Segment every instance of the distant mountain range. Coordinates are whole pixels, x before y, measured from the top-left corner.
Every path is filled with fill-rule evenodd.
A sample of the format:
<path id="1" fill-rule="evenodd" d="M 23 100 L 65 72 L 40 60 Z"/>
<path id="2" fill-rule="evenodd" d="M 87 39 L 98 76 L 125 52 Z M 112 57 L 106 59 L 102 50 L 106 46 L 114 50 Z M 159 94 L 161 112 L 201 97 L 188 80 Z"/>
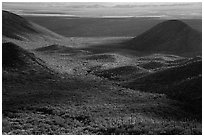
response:
<path id="1" fill-rule="evenodd" d="M 181 21 L 177 20 L 169 20 L 158 24 L 142 34 L 134 38 L 123 43 L 124 47 L 133 50 L 150 53 L 160 52 L 177 54 L 181 55 L 184 54 L 201 55 L 202 49 L 202 33 L 194 29 L 185 23 Z M 20 40 L 27 39 L 32 39 L 33 37 L 50 38 L 63 38 L 62 36 L 55 33 L 47 29 L 29 21 L 20 16 L 14 14 L 7 11 L 2 11 L 3 21 L 2 25 L 3 31 L 3 37 L 12 38 Z"/>
<path id="2" fill-rule="evenodd" d="M 121 16 L 124 15 L 119 16 L 115 16 L 91 17 L 80 17 L 71 15 L 59 14 L 55 13 L 57 14 L 52 14 L 52 17 L 49 13 L 48 15 L 44 14 L 36 14 L 35 16 L 31 15 L 22 15 L 24 18 L 36 23 L 49 29 L 61 35 L 68 37 L 122 37 L 134 37 L 139 35 L 146 31 L 155 25 L 164 21 L 168 20 L 169 19 L 164 19 L 157 16 L 139 16 L 135 17 L 129 16 Z M 202 20 L 200 19 L 182 19 L 182 21 L 186 23 L 193 28 L 199 31 L 202 31 Z"/>

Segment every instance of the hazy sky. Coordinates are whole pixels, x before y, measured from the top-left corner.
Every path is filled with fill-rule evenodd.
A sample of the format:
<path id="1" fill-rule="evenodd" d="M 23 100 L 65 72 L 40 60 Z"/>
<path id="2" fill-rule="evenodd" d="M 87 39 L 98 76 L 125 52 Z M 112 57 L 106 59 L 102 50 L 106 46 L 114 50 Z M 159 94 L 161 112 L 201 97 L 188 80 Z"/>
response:
<path id="1" fill-rule="evenodd" d="M 94 3 L 89 3 L 91 2 L 83 3 L 79 2 L 75 3 L 71 2 L 67 3 L 62 2 L 56 3 L 41 3 L 37 2 L 33 3 L 26 3 L 18 2 L 20 3 L 3 2 L 2 6 L 4 10 L 8 10 L 21 15 L 23 14 L 47 16 L 49 15 L 56 16 L 69 16 L 92 17 L 139 17 L 143 16 L 147 17 L 151 17 L 174 18 L 202 18 L 202 3 L 98 3 L 100 2 Z"/>

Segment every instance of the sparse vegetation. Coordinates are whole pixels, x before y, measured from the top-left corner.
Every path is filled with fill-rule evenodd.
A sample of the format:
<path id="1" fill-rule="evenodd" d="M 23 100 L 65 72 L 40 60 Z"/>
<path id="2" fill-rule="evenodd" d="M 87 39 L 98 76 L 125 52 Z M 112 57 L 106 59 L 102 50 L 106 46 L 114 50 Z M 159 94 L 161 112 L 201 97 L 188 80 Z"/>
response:
<path id="1" fill-rule="evenodd" d="M 115 42 L 112 47 L 108 48 L 111 42 L 104 47 L 104 37 L 100 42 L 98 38 L 91 38 L 83 44 L 83 38 L 79 38 L 62 39 L 59 43 L 42 39 L 35 41 L 30 41 L 26 42 L 9 38 L 5 35 L 2 49 L 3 55 L 2 63 L 3 67 L 2 76 L 2 118 L 2 134 L 9 135 L 43 135 L 64 134 L 68 135 L 72 134 L 121 135 L 167 135 L 202 134 L 201 109 L 202 95 L 202 61 L 201 57 L 189 58 L 166 54 L 155 54 L 147 55 L 143 53 L 137 55 L 146 55 L 144 56 L 135 56 L 136 52 L 131 52 L 117 47 L 117 39 L 112 40 Z M 28 47 L 33 50 L 28 50 L 21 47 Z M 72 41 L 72 47 L 68 46 Z M 92 45 L 98 42 L 99 45 Z M 6 16 L 10 16 L 8 11 Z M 3 23 L 3 28 L 7 24 Z"/>

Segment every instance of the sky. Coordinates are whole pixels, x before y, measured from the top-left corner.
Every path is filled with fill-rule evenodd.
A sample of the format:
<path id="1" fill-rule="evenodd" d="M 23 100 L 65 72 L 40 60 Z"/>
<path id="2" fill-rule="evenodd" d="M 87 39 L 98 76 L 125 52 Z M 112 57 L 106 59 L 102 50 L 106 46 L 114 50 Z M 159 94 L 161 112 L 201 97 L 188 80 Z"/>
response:
<path id="1" fill-rule="evenodd" d="M 171 18 L 196 18 L 201 19 L 202 17 L 202 3 L 200 2 L 190 3 L 186 2 L 184 3 L 180 3 L 176 2 L 172 3 L 167 2 L 163 3 L 155 3 L 157 2 L 150 3 L 144 2 L 146 3 L 137 3 L 123 2 L 125 3 L 109 2 L 76 2 L 78 3 L 70 2 L 57 2 L 59 3 L 53 2 L 46 2 L 48 3 L 42 2 L 35 2 L 31 3 L 31 2 L 26 3 L 20 2 L 3 2 L 2 5 L 2 9 L 10 11 L 20 15 L 45 16 L 66 16 L 89 17 L 143 17 L 148 17 Z"/>

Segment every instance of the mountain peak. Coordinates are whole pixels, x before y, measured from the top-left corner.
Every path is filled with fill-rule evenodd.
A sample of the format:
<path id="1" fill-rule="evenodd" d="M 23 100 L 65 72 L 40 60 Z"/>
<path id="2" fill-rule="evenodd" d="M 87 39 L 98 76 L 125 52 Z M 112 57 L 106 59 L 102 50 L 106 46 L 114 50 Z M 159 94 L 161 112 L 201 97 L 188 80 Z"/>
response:
<path id="1" fill-rule="evenodd" d="M 125 46 L 128 46 L 128 48 L 140 51 L 147 52 L 162 52 L 178 54 L 188 53 L 193 52 L 197 53 L 202 51 L 202 37 L 201 33 L 195 30 L 182 21 L 178 20 L 170 20 L 160 23 L 149 30 L 125 43 Z"/>
<path id="2" fill-rule="evenodd" d="M 171 24 L 174 25 L 172 24 L 179 25 L 184 25 L 189 26 L 187 24 L 180 20 L 168 20 L 161 23 L 162 24 Z"/>
<path id="3" fill-rule="evenodd" d="M 174 29 L 175 30 L 187 28 L 191 28 L 191 27 L 182 21 L 178 20 L 168 20 L 166 21 L 165 21 L 157 25 L 157 27 L 163 27 L 167 29 Z"/>

